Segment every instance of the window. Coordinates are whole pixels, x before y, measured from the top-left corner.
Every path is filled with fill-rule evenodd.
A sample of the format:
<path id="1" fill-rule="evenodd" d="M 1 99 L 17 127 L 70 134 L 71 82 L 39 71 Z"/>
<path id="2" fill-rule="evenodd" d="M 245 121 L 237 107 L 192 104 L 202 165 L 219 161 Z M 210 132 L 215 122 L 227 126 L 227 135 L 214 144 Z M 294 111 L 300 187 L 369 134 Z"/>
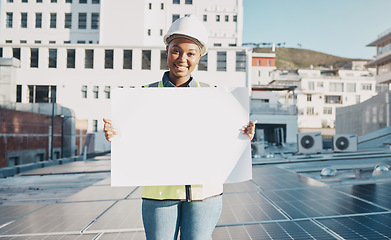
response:
<path id="1" fill-rule="evenodd" d="M 92 0 L 92 4 L 99 4 L 100 2 L 100 0 Z"/>
<path id="2" fill-rule="evenodd" d="M 331 115 L 332 113 L 332 107 L 324 107 L 323 112 L 323 114 L 327 115 Z"/>
<path id="3" fill-rule="evenodd" d="M 36 3 L 42 3 L 42 0 L 36 0 Z"/>
<path id="4" fill-rule="evenodd" d="M 11 12 L 7 12 L 6 15 L 6 28 L 12 28 L 13 26 L 13 13 Z"/>
<path id="5" fill-rule="evenodd" d="M 12 40 L 5 40 L 5 43 L 12 43 Z"/>
<path id="6" fill-rule="evenodd" d="M 164 3 L 161 3 L 161 10 L 164 10 Z"/>
<path id="7" fill-rule="evenodd" d="M 86 49 L 85 52 L 85 68 L 88 69 L 93 69 L 94 65 L 94 50 L 92 49 Z"/>
<path id="8" fill-rule="evenodd" d="M 94 86 L 93 89 L 93 97 L 96 99 L 100 98 L 99 97 L 99 86 Z"/>
<path id="9" fill-rule="evenodd" d="M 41 40 L 35 40 L 34 43 L 37 44 L 41 44 Z"/>
<path id="10" fill-rule="evenodd" d="M 114 55 L 114 51 L 112 50 L 105 50 L 105 69 L 113 69 Z"/>
<path id="11" fill-rule="evenodd" d="M 314 82 L 313 81 L 309 81 L 308 84 L 308 90 L 314 90 Z"/>
<path id="12" fill-rule="evenodd" d="M 151 50 L 142 50 L 142 69 L 146 70 L 150 70 L 151 68 Z"/>
<path id="13" fill-rule="evenodd" d="M 78 39 L 77 44 L 85 44 L 85 40 L 79 40 Z"/>
<path id="14" fill-rule="evenodd" d="M 344 90 L 344 85 L 345 84 L 341 83 L 330 82 L 329 85 L 329 91 L 332 92 L 343 92 Z"/>
<path id="15" fill-rule="evenodd" d="M 180 4 L 180 0 L 173 0 L 173 4 Z"/>
<path id="16" fill-rule="evenodd" d="M 233 22 L 237 22 L 237 15 L 234 15 L 233 18 Z"/>
<path id="17" fill-rule="evenodd" d="M 67 68 L 75 68 L 75 49 L 67 49 Z"/>
<path id="18" fill-rule="evenodd" d="M 311 102 L 312 100 L 312 94 L 307 94 L 307 102 Z"/>
<path id="19" fill-rule="evenodd" d="M 35 28 L 42 28 L 42 13 L 36 13 L 35 16 Z"/>
<path id="20" fill-rule="evenodd" d="M 93 132 L 97 132 L 98 130 L 98 120 L 93 120 L 92 125 L 93 123 L 92 130 Z"/>
<path id="21" fill-rule="evenodd" d="M 20 40 L 21 45 L 22 44 L 26 44 L 27 42 L 27 40 Z"/>
<path id="22" fill-rule="evenodd" d="M 0 58 L 4 57 L 3 56 L 3 48 L 0 48 Z"/>
<path id="23" fill-rule="evenodd" d="M 56 28 L 56 20 L 57 14 L 55 13 L 50 13 L 50 28 Z"/>
<path id="24" fill-rule="evenodd" d="M 57 3 L 57 0 L 51 0 L 51 3 Z"/>
<path id="25" fill-rule="evenodd" d="M 236 42 L 235 44 L 229 44 L 229 47 L 236 47 L 237 46 Z"/>
<path id="26" fill-rule="evenodd" d="M 217 71 L 226 71 L 226 52 L 217 52 Z"/>
<path id="27" fill-rule="evenodd" d="M 87 23 L 87 13 L 79 13 L 78 26 L 79 29 L 86 29 Z"/>
<path id="28" fill-rule="evenodd" d="M 30 67 L 33 68 L 38 68 L 39 56 L 39 49 L 37 48 L 31 48 L 30 51 Z"/>
<path id="29" fill-rule="evenodd" d="M 17 85 L 16 88 L 16 102 L 21 103 L 22 101 L 22 85 Z"/>
<path id="30" fill-rule="evenodd" d="M 150 36 L 151 36 L 151 29 L 148 29 L 147 31 L 147 35 Z"/>
<path id="31" fill-rule="evenodd" d="M 220 22 L 220 15 L 216 15 L 216 22 Z"/>
<path id="32" fill-rule="evenodd" d="M 66 0 L 66 3 L 72 3 L 72 0 Z"/>
<path id="33" fill-rule="evenodd" d="M 239 51 L 241 52 L 236 52 L 236 71 L 241 72 L 245 72 L 246 70 L 246 55 L 245 51 Z"/>
<path id="34" fill-rule="evenodd" d="M 65 17 L 64 28 L 71 29 L 72 25 L 72 13 L 65 13 Z"/>
<path id="35" fill-rule="evenodd" d="M 79 4 L 87 4 L 87 0 L 79 0 Z"/>
<path id="36" fill-rule="evenodd" d="M 229 15 L 225 15 L 225 22 L 228 22 L 229 20 Z"/>
<path id="37" fill-rule="evenodd" d="M 56 86 L 40 85 L 28 85 L 28 89 L 29 103 L 45 103 L 56 102 Z"/>
<path id="38" fill-rule="evenodd" d="M 307 107 L 306 110 L 307 115 L 314 115 L 314 107 Z"/>
<path id="39" fill-rule="evenodd" d="M 205 54 L 205 55 L 201 57 L 199 62 L 198 69 L 200 71 L 207 71 L 208 69 L 208 54 Z"/>
<path id="40" fill-rule="evenodd" d="M 323 82 L 317 82 L 317 88 L 323 88 Z"/>
<path id="41" fill-rule="evenodd" d="M 100 17 L 99 13 L 92 13 L 91 16 L 91 29 L 99 29 L 99 17 Z"/>
<path id="42" fill-rule="evenodd" d="M 7 0 L 7 3 L 13 3 L 13 0 Z"/>
<path id="43" fill-rule="evenodd" d="M 356 92 L 356 83 L 347 83 L 347 92 Z"/>
<path id="44" fill-rule="evenodd" d="M 193 4 L 193 1 L 191 0 L 185 0 L 185 4 L 189 4 L 189 5 Z"/>
<path id="45" fill-rule="evenodd" d="M 267 63 L 268 66 L 271 66 L 271 60 L 268 60 Z"/>
<path id="46" fill-rule="evenodd" d="M 132 50 L 124 50 L 123 53 L 123 69 L 132 69 Z"/>
<path id="47" fill-rule="evenodd" d="M 173 22 L 180 18 L 180 15 L 178 14 L 173 14 L 172 17 L 172 22 Z"/>
<path id="48" fill-rule="evenodd" d="M 87 86 L 85 85 L 83 85 L 82 88 L 81 92 L 82 90 L 82 98 L 86 99 L 87 97 Z"/>
<path id="49" fill-rule="evenodd" d="M 9 157 L 7 163 L 7 167 L 13 167 L 19 165 L 20 165 L 20 157 L 18 156 L 12 156 L 14 157 Z"/>
<path id="50" fill-rule="evenodd" d="M 57 49 L 49 49 L 49 63 L 48 67 L 51 68 L 57 68 Z"/>
<path id="51" fill-rule="evenodd" d="M 160 64 L 160 69 L 163 70 L 167 70 L 169 69 L 167 63 L 166 50 L 161 50 L 161 54 L 159 55 L 161 55 Z"/>
<path id="52" fill-rule="evenodd" d="M 362 83 L 361 86 L 361 90 L 372 90 L 372 84 L 368 83 Z"/>
<path id="53" fill-rule="evenodd" d="M 163 36 L 163 29 L 160 29 L 160 36 Z"/>
<path id="54" fill-rule="evenodd" d="M 12 49 L 13 51 L 13 57 L 17 59 L 21 60 L 20 55 L 21 57 L 21 49 L 19 48 L 14 48 Z"/>
<path id="55" fill-rule="evenodd" d="M 342 97 L 340 96 L 325 96 L 325 103 L 330 104 L 342 104 Z"/>
<path id="56" fill-rule="evenodd" d="M 111 90 L 110 92 L 111 88 L 110 86 L 105 86 L 105 91 L 104 89 L 105 94 L 105 98 L 108 99 L 112 98 L 111 97 L 110 94 Z"/>
<path id="57" fill-rule="evenodd" d="M 57 42 L 52 40 L 51 40 L 50 39 L 49 44 L 55 44 Z"/>
<path id="58" fill-rule="evenodd" d="M 24 3 L 28 3 L 28 0 L 23 0 L 20 2 Z"/>
<path id="59" fill-rule="evenodd" d="M 152 3 L 147 4 L 149 5 L 149 8 L 151 11 L 152 7 Z"/>
<path id="60" fill-rule="evenodd" d="M 221 47 L 223 45 L 220 43 L 214 43 L 214 47 Z"/>
<path id="61" fill-rule="evenodd" d="M 206 22 L 207 22 L 207 15 L 203 15 L 203 21 Z"/>
<path id="62" fill-rule="evenodd" d="M 21 28 L 27 28 L 27 13 L 23 13 L 22 11 L 21 16 Z"/>
<path id="63" fill-rule="evenodd" d="M 360 95 L 356 95 L 356 104 L 360 103 Z"/>

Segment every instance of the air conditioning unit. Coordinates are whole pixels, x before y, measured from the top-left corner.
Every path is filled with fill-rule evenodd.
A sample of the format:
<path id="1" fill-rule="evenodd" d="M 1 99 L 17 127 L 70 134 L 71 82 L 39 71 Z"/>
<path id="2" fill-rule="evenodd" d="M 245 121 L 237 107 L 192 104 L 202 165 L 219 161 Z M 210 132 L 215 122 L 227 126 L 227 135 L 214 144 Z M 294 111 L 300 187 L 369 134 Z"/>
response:
<path id="1" fill-rule="evenodd" d="M 322 137 L 321 132 L 311 132 L 309 133 L 298 133 L 297 138 L 298 139 L 297 143 L 298 153 L 301 154 L 310 154 L 321 153 L 323 146 L 322 141 Z"/>
<path id="2" fill-rule="evenodd" d="M 334 152 L 352 152 L 357 151 L 357 139 L 358 141 L 357 135 L 353 134 L 335 134 L 333 137 L 333 143 L 332 148 Z"/>

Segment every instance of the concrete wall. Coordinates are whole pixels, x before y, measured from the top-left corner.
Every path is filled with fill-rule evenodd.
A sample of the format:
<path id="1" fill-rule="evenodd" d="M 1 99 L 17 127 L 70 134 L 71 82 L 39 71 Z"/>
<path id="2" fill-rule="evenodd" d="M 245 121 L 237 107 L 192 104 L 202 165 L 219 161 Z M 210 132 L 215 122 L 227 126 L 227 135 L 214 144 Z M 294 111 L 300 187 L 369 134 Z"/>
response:
<path id="1" fill-rule="evenodd" d="M 390 105 L 391 93 L 389 92 L 383 92 L 368 100 L 359 104 L 341 108 L 337 108 L 336 119 L 336 134 L 356 134 L 360 136 L 377 130 L 391 126 L 390 114 L 391 112 L 391 103 Z"/>

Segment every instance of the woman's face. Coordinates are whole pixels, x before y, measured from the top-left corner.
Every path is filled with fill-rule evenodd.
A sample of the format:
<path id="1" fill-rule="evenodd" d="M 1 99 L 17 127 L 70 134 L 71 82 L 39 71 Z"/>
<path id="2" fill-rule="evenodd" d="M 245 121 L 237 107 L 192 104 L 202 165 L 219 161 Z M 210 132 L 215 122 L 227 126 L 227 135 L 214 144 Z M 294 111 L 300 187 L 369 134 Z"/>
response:
<path id="1" fill-rule="evenodd" d="M 170 80 L 177 80 L 179 79 L 187 81 L 190 77 L 191 72 L 193 71 L 198 64 L 201 57 L 200 50 L 198 46 L 192 41 L 187 39 L 181 38 L 177 38 L 172 40 L 166 48 L 167 56 L 167 63 L 170 70 Z"/>

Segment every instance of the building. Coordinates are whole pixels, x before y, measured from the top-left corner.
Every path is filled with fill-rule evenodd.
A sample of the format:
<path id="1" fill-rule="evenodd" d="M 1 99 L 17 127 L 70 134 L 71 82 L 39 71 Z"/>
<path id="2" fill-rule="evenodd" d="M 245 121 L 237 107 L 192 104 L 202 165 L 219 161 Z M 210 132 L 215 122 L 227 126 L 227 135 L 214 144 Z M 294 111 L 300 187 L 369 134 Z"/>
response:
<path id="1" fill-rule="evenodd" d="M 191 0 L 132 1 L 66 0 L 62 1 L 46 0 L 1 0 L 0 45 L 0 57 L 20 60 L 20 67 L 15 67 L 12 81 L 3 79 L 1 85 L 6 84 L 8 96 L 2 99 L 1 106 L 13 103 L 56 103 L 73 110 L 77 120 L 87 120 L 87 131 L 94 134 L 94 148 L 98 153 L 110 150 L 110 144 L 104 139 L 102 117 L 110 118 L 110 101 L 112 88 L 121 88 L 138 87 L 161 79 L 163 72 L 168 70 L 165 55 L 165 47 L 162 40 L 163 35 L 174 20 L 187 14 L 194 14 L 204 22 L 209 31 L 209 52 L 201 60 L 197 70 L 193 74 L 196 78 L 211 85 L 231 87 L 249 87 L 250 76 L 248 72 L 251 66 L 251 48 L 241 47 L 243 17 L 242 0 L 219 1 Z"/>
<path id="2" fill-rule="evenodd" d="M 376 60 L 369 62 L 367 66 L 372 67 L 376 67 L 376 82 L 379 84 L 391 84 L 391 28 L 378 35 L 377 39 L 367 45 L 367 46 L 371 46 L 376 47 Z"/>
<path id="3" fill-rule="evenodd" d="M 272 73 L 276 68 L 276 55 L 274 52 L 266 53 L 260 53 L 255 51 L 258 49 L 254 49 L 252 56 L 251 78 L 251 85 L 266 85 L 272 81 Z"/>

